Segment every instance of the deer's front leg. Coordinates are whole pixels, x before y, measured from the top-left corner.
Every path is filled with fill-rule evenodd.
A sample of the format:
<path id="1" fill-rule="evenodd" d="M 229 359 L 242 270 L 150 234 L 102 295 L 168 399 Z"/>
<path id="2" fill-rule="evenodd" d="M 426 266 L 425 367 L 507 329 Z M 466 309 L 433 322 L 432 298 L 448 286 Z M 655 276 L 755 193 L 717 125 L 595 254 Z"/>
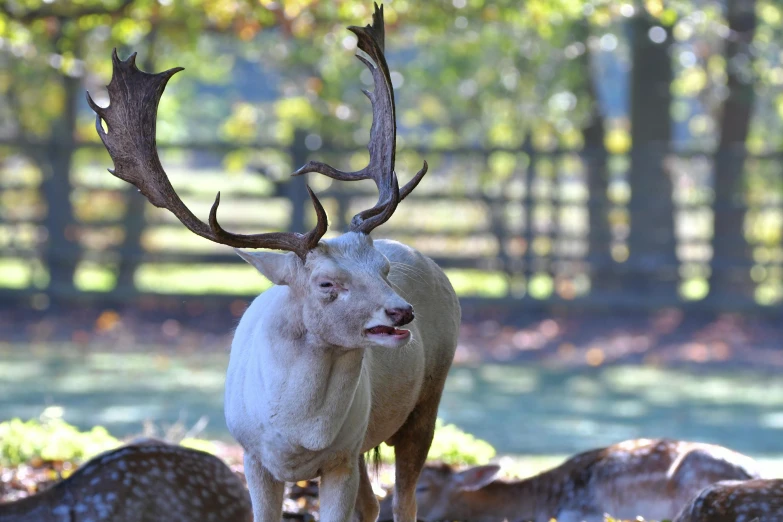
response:
<path id="1" fill-rule="evenodd" d="M 351 520 L 356 503 L 360 479 L 359 458 L 354 457 L 342 464 L 322 473 L 320 485 L 320 521 L 325 522 L 345 522 Z"/>
<path id="2" fill-rule="evenodd" d="M 257 459 L 247 452 L 244 453 L 244 469 L 252 503 L 254 522 L 279 522 L 282 518 L 282 509 L 285 483 L 276 480 L 261 464 Z"/>

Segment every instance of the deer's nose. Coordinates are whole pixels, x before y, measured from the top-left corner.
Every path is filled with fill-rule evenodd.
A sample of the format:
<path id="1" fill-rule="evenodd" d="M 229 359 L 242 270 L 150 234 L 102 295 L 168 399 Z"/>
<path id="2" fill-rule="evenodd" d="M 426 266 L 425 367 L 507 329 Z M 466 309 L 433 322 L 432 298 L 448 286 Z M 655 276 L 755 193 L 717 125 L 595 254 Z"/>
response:
<path id="1" fill-rule="evenodd" d="M 399 307 L 390 309 L 386 309 L 386 313 L 391 320 L 392 320 L 395 327 L 401 326 L 409 323 L 413 321 L 414 317 L 413 308 L 411 305 L 408 305 L 404 307 Z"/>

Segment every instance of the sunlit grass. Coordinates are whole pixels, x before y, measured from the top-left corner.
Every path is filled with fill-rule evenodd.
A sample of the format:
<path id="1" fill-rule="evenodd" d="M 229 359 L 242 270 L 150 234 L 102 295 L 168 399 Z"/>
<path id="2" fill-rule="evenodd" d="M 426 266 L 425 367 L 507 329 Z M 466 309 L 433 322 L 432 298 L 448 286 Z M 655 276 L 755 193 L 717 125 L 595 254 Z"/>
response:
<path id="1" fill-rule="evenodd" d="M 196 265 L 174 264 L 150 264 L 141 266 L 136 275 L 136 285 L 140 291 L 167 294 L 191 294 L 210 293 L 248 295 L 257 294 L 271 287 L 271 283 L 250 266 L 238 265 Z M 495 272 L 483 272 L 475 270 L 447 270 L 446 273 L 455 289 L 456 293 L 461 296 L 475 296 L 495 298 L 503 297 L 507 290 L 507 283 L 504 274 Z"/>
<path id="2" fill-rule="evenodd" d="M 783 404 L 783 382 L 768 382 L 763 386 L 749 379 L 737 379 L 743 374 L 719 374 L 694 378 L 690 373 L 654 368 L 640 368 L 630 372 L 624 367 L 605 368 L 603 381 L 617 391 L 624 393 L 640 394 L 647 402 L 660 405 L 675 404 L 684 400 L 700 401 L 705 405 L 749 405 L 775 407 Z M 663 381 L 667 386 L 660 386 Z"/>
<path id="3" fill-rule="evenodd" d="M 269 288 L 272 284 L 260 275 L 256 270 L 248 265 L 236 265 L 232 266 L 220 265 L 148 264 L 140 267 L 135 276 L 135 282 L 138 289 L 143 292 L 166 294 L 195 294 L 212 293 L 221 294 L 252 295 L 257 294 Z"/>
<path id="4" fill-rule="evenodd" d="M 208 241 L 202 239 L 183 227 L 171 226 L 157 226 L 155 227 L 148 227 L 142 237 L 142 244 L 149 252 L 159 252 L 163 251 L 174 252 L 180 254 L 199 254 L 217 252 L 220 246 Z"/>
<path id="5" fill-rule="evenodd" d="M 529 291 L 531 296 L 537 299 L 545 299 L 551 296 L 553 292 L 554 286 L 552 277 L 547 274 L 536 274 L 531 279 L 529 286 Z"/>
<path id="6" fill-rule="evenodd" d="M 773 305 L 782 301 L 783 301 L 783 286 L 779 281 L 777 285 L 769 284 L 760 285 L 755 292 L 756 301 L 760 304 L 768 306 Z"/>
<path id="7" fill-rule="evenodd" d="M 156 294 L 217 294 L 256 295 L 272 285 L 252 268 L 242 264 L 204 264 L 184 263 L 149 263 L 141 265 L 135 275 L 135 284 L 138 291 Z M 510 280 L 504 272 L 472 269 L 446 269 L 446 274 L 459 297 L 501 298 L 510 295 L 520 297 L 526 294 L 535 299 L 544 300 L 555 296 L 555 279 L 548 273 L 535 273 L 526 284 L 524 280 Z M 44 289 L 48 286 L 48 279 L 42 266 L 23 259 L 7 258 L 0 260 L 0 288 L 21 289 L 33 287 Z M 116 287 L 116 267 L 91 261 L 82 261 L 77 267 L 74 277 L 76 290 L 90 292 L 110 292 Z M 770 278 L 757 286 L 755 293 L 755 301 L 762 306 L 774 306 L 783 300 L 783 285 L 778 279 Z M 706 299 L 709 294 L 709 285 L 705 277 L 691 277 L 682 279 L 678 289 L 684 301 L 696 301 Z M 184 234 L 172 228 L 158 228 L 159 235 L 154 240 L 164 246 L 168 241 Z M 585 275 L 585 284 L 578 285 L 578 292 L 572 296 L 580 296 L 589 292 L 589 281 Z M 558 282 L 557 294 L 563 296 Z M 195 247 L 199 241 L 192 241 Z"/>
<path id="8" fill-rule="evenodd" d="M 91 262 L 81 262 L 77 268 L 74 277 L 74 283 L 77 289 L 81 291 L 108 292 L 114 288 L 116 283 L 116 276 L 113 270 L 106 266 Z"/>
<path id="9" fill-rule="evenodd" d="M 135 283 L 139 291 L 161 294 L 222 294 L 255 295 L 269 288 L 272 284 L 250 266 L 241 265 L 197 264 L 150 264 L 141 265 L 135 274 Z M 508 284 L 505 275 L 499 272 L 484 272 L 477 270 L 463 270 L 456 269 L 445 271 L 458 295 L 498 298 L 506 295 Z M 115 287 L 116 275 L 111 267 L 91 262 L 81 262 L 77 268 L 74 280 L 76 288 L 81 291 L 109 292 Z M 31 286 L 32 271 L 28 262 L 16 259 L 0 259 L 0 287 L 22 289 Z"/>
<path id="10" fill-rule="evenodd" d="M 0 259 L 0 288 L 19 289 L 23 289 L 29 287 L 32 281 L 32 269 L 28 260 L 10 258 Z"/>
<path id="11" fill-rule="evenodd" d="M 504 274 L 497 272 L 484 272 L 477 270 L 462 270 L 453 269 L 445 271 L 457 294 L 461 296 L 472 296 L 496 298 L 502 297 L 506 295 L 508 287 L 508 283 Z"/>
<path id="12" fill-rule="evenodd" d="M 691 278 L 684 281 L 680 285 L 680 293 L 684 300 L 692 301 L 704 299 L 709 294 L 709 285 L 706 279 L 700 278 Z"/>

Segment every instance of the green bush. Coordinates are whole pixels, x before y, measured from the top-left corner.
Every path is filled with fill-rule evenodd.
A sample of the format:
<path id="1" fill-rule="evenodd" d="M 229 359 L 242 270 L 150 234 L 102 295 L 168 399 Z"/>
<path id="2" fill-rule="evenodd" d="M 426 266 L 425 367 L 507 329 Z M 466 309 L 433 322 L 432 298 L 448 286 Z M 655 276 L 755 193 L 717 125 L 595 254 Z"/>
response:
<path id="1" fill-rule="evenodd" d="M 436 430 L 428 456 L 428 460 L 435 460 L 453 464 L 476 465 L 486 463 L 496 455 L 496 450 L 489 443 L 463 431 L 453 424 L 444 424 L 442 420 L 438 419 L 436 425 Z M 381 448 L 381 457 L 384 462 L 394 462 L 394 449 L 382 443 Z"/>
<path id="2" fill-rule="evenodd" d="M 25 422 L 17 418 L 0 423 L 0 466 L 15 466 L 36 458 L 47 460 L 67 460 L 84 461 L 101 452 L 112 449 L 120 445 L 120 441 L 110 435 L 104 427 L 97 426 L 86 432 L 81 432 L 75 427 L 58 418 L 42 416 L 42 420 L 30 420 Z"/>
<path id="3" fill-rule="evenodd" d="M 120 446 L 122 442 L 112 436 L 101 426 L 97 426 L 88 431 L 84 432 L 62 420 L 54 409 L 47 409 L 40 418 L 26 421 L 15 419 L 0 423 L 0 466 L 15 466 L 37 458 L 45 460 L 70 460 L 82 462 L 100 453 Z M 453 464 L 473 465 L 486 463 L 497 453 L 490 444 L 438 419 L 434 439 L 428 456 L 428 460 L 437 460 Z M 215 454 L 216 450 L 214 443 L 200 439 L 188 438 L 179 442 L 183 446 Z M 382 459 L 387 462 L 394 462 L 394 450 L 384 444 L 380 447 Z"/>

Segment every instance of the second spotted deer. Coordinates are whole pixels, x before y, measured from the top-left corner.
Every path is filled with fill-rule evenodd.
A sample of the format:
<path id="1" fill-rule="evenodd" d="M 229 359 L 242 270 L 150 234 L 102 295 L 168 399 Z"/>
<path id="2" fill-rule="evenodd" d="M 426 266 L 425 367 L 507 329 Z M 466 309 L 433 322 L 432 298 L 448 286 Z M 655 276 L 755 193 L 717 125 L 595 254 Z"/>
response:
<path id="1" fill-rule="evenodd" d="M 559 522 L 603 522 L 604 513 L 623 519 L 634 519 L 639 516 L 654 520 L 670 519 L 701 489 L 718 481 L 732 479 L 744 480 L 759 477 L 759 472 L 754 459 L 717 445 L 662 439 L 635 439 L 578 454 L 555 468 L 525 480 L 505 481 L 494 479 L 500 468 L 496 465 L 480 466 L 459 472 L 446 465 L 429 466 L 424 469 L 417 488 L 418 517 L 426 521 L 450 520 L 487 522 L 518 521 L 547 522 L 554 517 Z M 391 495 L 382 502 L 380 520 L 391 520 Z"/>
<path id="2" fill-rule="evenodd" d="M 686 505 L 673 522 L 778 522 L 783 520 L 783 479 L 757 479 L 756 480 L 738 481 L 727 480 L 716 483 L 705 488 Z"/>

